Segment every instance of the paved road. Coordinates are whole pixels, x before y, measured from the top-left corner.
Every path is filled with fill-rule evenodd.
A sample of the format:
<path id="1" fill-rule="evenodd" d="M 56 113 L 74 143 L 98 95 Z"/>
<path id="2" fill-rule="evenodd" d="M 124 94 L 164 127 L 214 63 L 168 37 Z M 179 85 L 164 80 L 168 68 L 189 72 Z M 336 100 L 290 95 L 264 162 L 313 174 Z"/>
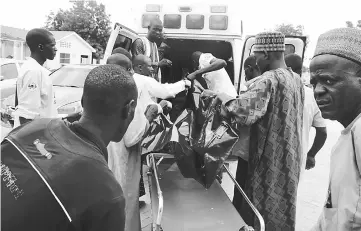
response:
<path id="1" fill-rule="evenodd" d="M 316 222 L 321 211 L 325 199 L 328 181 L 329 171 L 329 157 L 333 144 L 335 144 L 342 128 L 342 126 L 336 122 L 328 121 L 327 120 L 328 138 L 325 145 L 316 157 L 316 167 L 313 169 L 305 172 L 304 178 L 299 187 L 297 214 L 297 222 L 296 231 L 308 231 Z M 149 193 L 146 180 L 145 182 L 147 193 L 142 199 L 146 201 L 147 204 L 145 208 L 141 209 L 142 226 L 144 230 L 151 230 L 150 227 L 151 220 L 150 205 Z M 229 178 L 225 175 L 224 176 L 222 186 L 228 195 L 230 199 L 233 198 L 233 184 Z M 235 174 L 237 163 L 234 161 L 230 163 L 230 170 Z M 1 140 L 8 133 L 8 129 L 1 127 Z M 315 131 L 311 130 L 310 140 L 313 140 Z"/>

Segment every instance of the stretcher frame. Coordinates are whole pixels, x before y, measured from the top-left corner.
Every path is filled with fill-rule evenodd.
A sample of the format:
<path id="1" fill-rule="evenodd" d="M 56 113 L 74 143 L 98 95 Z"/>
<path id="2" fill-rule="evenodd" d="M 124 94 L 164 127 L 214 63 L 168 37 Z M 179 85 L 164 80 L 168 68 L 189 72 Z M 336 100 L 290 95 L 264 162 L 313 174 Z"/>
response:
<path id="1" fill-rule="evenodd" d="M 152 185 L 152 177 L 154 177 L 158 199 L 157 213 L 155 219 L 153 218 L 152 231 L 161 231 L 163 230 L 161 226 L 162 219 L 164 210 L 164 201 L 162 189 L 161 190 L 159 179 L 159 174 L 158 167 L 162 160 L 167 159 L 174 159 L 174 156 L 169 154 L 163 153 L 151 153 L 146 156 L 146 161 L 148 168 L 147 174 L 148 180 Z M 255 214 L 259 221 L 260 225 L 260 231 L 265 231 L 265 223 L 263 218 L 257 209 L 252 203 L 243 190 L 231 173 L 229 169 L 225 165 L 221 166 L 226 170 L 226 172 L 233 182 L 238 190 L 244 198 Z M 243 230 L 248 230 L 250 231 L 255 230 L 251 227 L 246 225 Z M 149 186 L 150 192 L 152 195 L 152 188 L 153 187 Z M 151 198 L 151 205 L 153 208 L 153 202 Z M 156 157 L 160 159 L 156 162 Z M 153 216 L 155 215 L 152 213 Z"/>

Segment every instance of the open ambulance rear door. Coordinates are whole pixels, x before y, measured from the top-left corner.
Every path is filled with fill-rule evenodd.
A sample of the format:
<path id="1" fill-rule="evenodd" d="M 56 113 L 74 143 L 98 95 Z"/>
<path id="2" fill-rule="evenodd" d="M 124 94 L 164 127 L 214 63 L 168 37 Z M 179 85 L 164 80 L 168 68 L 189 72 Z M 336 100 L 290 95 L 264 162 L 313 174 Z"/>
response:
<path id="1" fill-rule="evenodd" d="M 292 53 L 296 54 L 302 57 L 302 61 L 303 61 L 306 44 L 306 36 L 285 36 L 285 47 L 286 45 L 285 55 Z M 243 47 L 241 63 L 240 72 L 240 79 L 238 83 L 238 93 L 240 93 L 241 84 L 245 84 L 245 78 L 244 63 L 247 58 L 253 53 L 253 49 L 255 42 L 255 36 L 247 36 Z"/>
<path id="2" fill-rule="evenodd" d="M 112 31 L 108 41 L 103 60 L 103 64 L 105 64 L 107 59 L 115 48 L 121 47 L 125 49 L 130 52 L 132 44 L 139 37 L 137 33 L 129 28 L 126 27 L 118 23 L 116 23 L 114 27 L 114 30 Z"/>

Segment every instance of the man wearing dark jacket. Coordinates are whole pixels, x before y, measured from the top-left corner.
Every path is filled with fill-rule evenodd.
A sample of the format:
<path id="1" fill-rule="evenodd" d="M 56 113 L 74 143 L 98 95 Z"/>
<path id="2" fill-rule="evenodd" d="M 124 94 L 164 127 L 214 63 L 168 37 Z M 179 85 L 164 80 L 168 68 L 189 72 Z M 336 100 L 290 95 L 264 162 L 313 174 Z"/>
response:
<path id="1" fill-rule="evenodd" d="M 35 230 L 39 231 L 58 230 L 124 230 L 125 215 L 124 211 L 125 202 L 122 190 L 107 165 L 108 154 L 106 147 L 110 141 L 120 142 L 134 115 L 134 110 L 137 103 L 137 88 L 131 75 L 122 68 L 116 65 L 105 65 L 94 68 L 88 75 L 85 81 L 82 101 L 83 111 L 80 120 L 72 123 L 59 119 L 38 119 L 17 128 L 10 133 L 1 144 L 1 222 L 2 230 Z"/>

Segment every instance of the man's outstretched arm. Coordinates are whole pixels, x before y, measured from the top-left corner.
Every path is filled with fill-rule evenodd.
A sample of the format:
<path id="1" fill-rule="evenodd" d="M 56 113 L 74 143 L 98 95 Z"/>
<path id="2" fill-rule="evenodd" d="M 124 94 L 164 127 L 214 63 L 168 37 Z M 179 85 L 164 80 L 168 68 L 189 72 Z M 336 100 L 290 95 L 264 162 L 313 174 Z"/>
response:
<path id="1" fill-rule="evenodd" d="M 214 71 L 216 71 L 226 67 L 227 65 L 226 61 L 222 59 L 217 59 L 219 58 L 212 57 L 212 58 L 209 62 L 210 65 L 206 65 L 202 68 L 198 70 L 195 71 L 187 76 L 187 78 L 191 80 L 195 79 L 197 75 L 200 75 Z"/>
<path id="2" fill-rule="evenodd" d="M 323 146 L 324 145 L 327 138 L 327 128 L 325 127 L 315 127 L 316 131 L 316 133 L 313 144 L 311 148 L 308 152 L 307 154 L 306 169 L 312 169 L 315 165 L 315 158 L 316 154 L 320 151 Z"/>

